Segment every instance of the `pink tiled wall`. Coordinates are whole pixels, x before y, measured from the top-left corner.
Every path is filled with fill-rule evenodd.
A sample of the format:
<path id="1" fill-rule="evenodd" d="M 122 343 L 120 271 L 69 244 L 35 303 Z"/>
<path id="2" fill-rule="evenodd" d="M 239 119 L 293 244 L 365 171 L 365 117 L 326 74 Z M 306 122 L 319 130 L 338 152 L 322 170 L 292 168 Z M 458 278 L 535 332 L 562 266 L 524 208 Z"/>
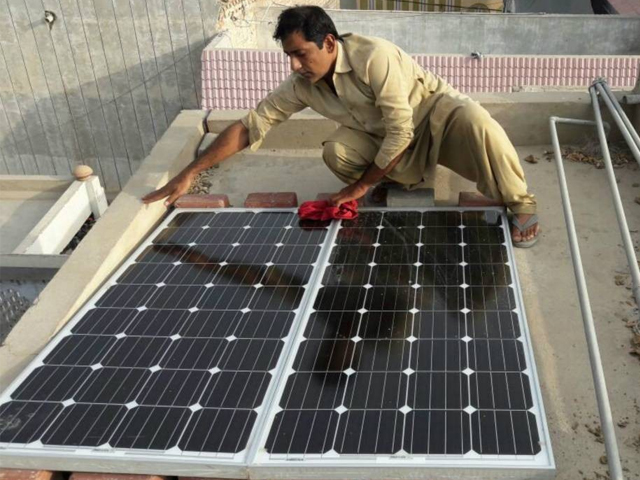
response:
<path id="1" fill-rule="evenodd" d="M 633 87 L 638 75 L 640 56 L 625 57 L 488 57 L 478 60 L 463 56 L 413 55 L 421 66 L 442 76 L 455 87 L 464 92 L 511 92 L 513 87 L 528 86 L 563 86 L 586 87 L 598 76 L 606 77 L 613 88 Z M 278 51 L 236 50 L 204 50 L 202 60 L 202 109 L 246 109 L 254 107 L 260 99 L 272 90 L 290 74 L 289 66 L 285 55 Z"/>
<path id="2" fill-rule="evenodd" d="M 626 15 L 640 15 L 640 1 L 636 0 L 610 0 L 610 2 L 615 9 L 617 10 L 619 14 Z"/>

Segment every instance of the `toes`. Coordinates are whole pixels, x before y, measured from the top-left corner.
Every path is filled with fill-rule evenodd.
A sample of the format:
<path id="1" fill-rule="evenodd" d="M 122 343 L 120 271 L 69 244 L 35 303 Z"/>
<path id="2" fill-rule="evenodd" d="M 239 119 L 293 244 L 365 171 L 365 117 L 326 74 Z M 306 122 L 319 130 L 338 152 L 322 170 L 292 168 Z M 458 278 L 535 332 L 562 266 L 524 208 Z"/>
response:
<path id="1" fill-rule="evenodd" d="M 521 242 L 523 239 L 522 235 L 519 230 L 515 229 L 513 230 L 512 231 L 512 240 L 517 243 Z"/>
<path id="2" fill-rule="evenodd" d="M 534 225 L 526 230 L 525 236 L 525 240 L 528 241 L 533 240 L 537 235 L 539 231 L 538 225 Z"/>
<path id="3" fill-rule="evenodd" d="M 536 223 L 536 225 L 532 226 L 521 232 L 517 228 L 513 228 L 511 233 L 512 241 L 515 243 L 527 242 L 533 240 L 539 233 L 539 227 Z"/>

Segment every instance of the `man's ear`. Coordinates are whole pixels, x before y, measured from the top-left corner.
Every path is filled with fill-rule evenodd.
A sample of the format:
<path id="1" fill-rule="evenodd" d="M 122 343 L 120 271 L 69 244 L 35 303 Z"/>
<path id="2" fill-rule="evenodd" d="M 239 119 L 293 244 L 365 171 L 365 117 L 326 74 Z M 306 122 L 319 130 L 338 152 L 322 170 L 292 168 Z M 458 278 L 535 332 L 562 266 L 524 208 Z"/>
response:
<path id="1" fill-rule="evenodd" d="M 336 38 L 333 34 L 327 34 L 324 40 L 324 46 L 326 49 L 328 53 L 332 53 L 335 52 L 337 39 Z"/>

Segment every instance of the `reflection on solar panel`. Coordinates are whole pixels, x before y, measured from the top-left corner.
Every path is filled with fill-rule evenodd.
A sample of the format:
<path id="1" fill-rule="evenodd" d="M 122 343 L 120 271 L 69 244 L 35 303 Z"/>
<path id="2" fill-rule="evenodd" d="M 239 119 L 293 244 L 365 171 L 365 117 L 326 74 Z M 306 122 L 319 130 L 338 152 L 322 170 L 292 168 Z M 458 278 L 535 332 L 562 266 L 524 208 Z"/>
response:
<path id="1" fill-rule="evenodd" d="M 209 475 L 297 478 L 330 476 L 404 478 L 430 466 L 430 476 L 445 468 L 449 479 L 482 470 L 493 478 L 504 468 L 523 476 L 552 475 L 554 466 L 510 246 L 506 242 L 504 216 L 497 210 L 364 211 L 355 221 L 299 225 L 295 212 L 228 209 L 216 212 L 177 212 L 149 240 L 16 381 L 0 399 L 0 456 L 20 465 L 36 455 L 37 468 L 77 469 L 96 459 L 107 460 L 104 470 L 154 472 L 163 464 L 161 473 L 201 474 L 204 463 Z"/>

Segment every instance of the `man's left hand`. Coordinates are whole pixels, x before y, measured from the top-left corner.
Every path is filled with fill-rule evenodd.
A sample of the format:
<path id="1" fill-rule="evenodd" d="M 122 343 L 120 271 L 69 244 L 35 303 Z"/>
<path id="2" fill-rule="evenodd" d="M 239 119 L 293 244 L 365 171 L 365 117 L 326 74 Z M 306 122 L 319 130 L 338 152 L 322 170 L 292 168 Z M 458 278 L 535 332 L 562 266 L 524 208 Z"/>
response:
<path id="1" fill-rule="evenodd" d="M 333 205 L 338 206 L 349 201 L 356 200 L 360 199 L 366 194 L 370 187 L 359 182 L 357 182 L 344 188 L 339 192 L 331 196 L 330 200 Z"/>

